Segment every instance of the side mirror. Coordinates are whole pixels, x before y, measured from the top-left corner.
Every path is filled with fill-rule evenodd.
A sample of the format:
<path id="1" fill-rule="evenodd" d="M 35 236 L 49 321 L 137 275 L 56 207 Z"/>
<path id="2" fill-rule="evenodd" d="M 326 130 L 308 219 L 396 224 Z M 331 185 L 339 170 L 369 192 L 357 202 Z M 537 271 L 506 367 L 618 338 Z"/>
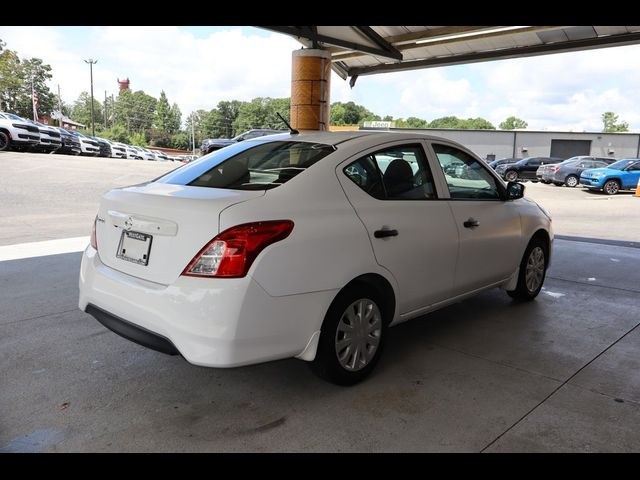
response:
<path id="1" fill-rule="evenodd" d="M 507 195 L 507 200 L 513 200 L 523 198 L 524 194 L 525 187 L 523 184 L 515 182 L 508 182 L 506 191 Z"/>

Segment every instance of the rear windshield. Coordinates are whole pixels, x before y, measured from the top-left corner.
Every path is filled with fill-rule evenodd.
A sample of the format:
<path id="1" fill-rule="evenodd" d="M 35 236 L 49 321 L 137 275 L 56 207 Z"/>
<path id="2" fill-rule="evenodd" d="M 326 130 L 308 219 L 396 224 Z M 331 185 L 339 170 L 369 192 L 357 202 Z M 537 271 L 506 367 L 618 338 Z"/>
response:
<path id="1" fill-rule="evenodd" d="M 334 151 L 334 146 L 322 144 L 291 141 L 244 141 L 213 152 L 183 167 L 169 173 L 156 181 L 160 183 L 241 190 L 264 190 L 276 187 L 288 181 Z"/>

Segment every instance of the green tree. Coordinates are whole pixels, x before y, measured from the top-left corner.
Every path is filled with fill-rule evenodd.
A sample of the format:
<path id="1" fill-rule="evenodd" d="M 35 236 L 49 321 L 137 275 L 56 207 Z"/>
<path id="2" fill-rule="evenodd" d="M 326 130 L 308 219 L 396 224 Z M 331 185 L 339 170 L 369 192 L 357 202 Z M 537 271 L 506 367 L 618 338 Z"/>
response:
<path id="1" fill-rule="evenodd" d="M 51 70 L 51 66 L 43 63 L 42 59 L 36 58 L 22 60 L 20 74 L 22 81 L 21 93 L 14 111 L 18 115 L 29 118 L 33 115 L 32 92 L 32 86 L 38 97 L 38 103 L 37 110 L 38 116 L 46 115 L 50 115 L 55 106 L 55 96 L 50 90 L 46 82 L 52 78 Z"/>
<path id="2" fill-rule="evenodd" d="M 191 149 L 191 136 L 184 131 L 181 131 L 171 136 L 171 147 L 176 149 L 189 150 Z"/>
<path id="3" fill-rule="evenodd" d="M 146 145 L 146 140 L 145 135 L 141 133 L 135 132 L 129 136 L 129 142 L 127 142 L 131 145 L 143 147 Z"/>
<path id="4" fill-rule="evenodd" d="M 464 128 L 462 120 L 455 116 L 446 116 L 444 117 L 436 118 L 429 123 L 429 128 L 448 129 L 453 129 Z"/>
<path id="5" fill-rule="evenodd" d="M 429 128 L 448 129 L 488 129 L 495 130 L 495 126 L 485 119 L 480 117 L 476 118 L 461 119 L 455 116 L 446 116 L 435 119 L 429 123 Z"/>
<path id="6" fill-rule="evenodd" d="M 117 124 L 112 126 L 112 127 L 101 132 L 101 136 L 112 141 L 124 143 L 128 143 L 129 139 L 126 128 L 123 125 Z"/>
<path id="7" fill-rule="evenodd" d="M 470 118 L 463 121 L 463 128 L 468 129 L 475 129 L 496 130 L 495 126 L 487 120 L 480 117 L 476 118 Z"/>
<path id="8" fill-rule="evenodd" d="M 71 112 L 71 118 L 75 121 L 84 124 L 88 127 L 91 125 L 91 95 L 87 92 L 82 92 L 74 103 Z M 103 124 L 102 104 L 94 98 L 94 117 L 95 125 L 100 128 Z"/>
<path id="9" fill-rule="evenodd" d="M 406 124 L 408 128 L 428 128 L 428 122 L 425 120 L 415 117 L 408 117 L 406 121 Z"/>
<path id="10" fill-rule="evenodd" d="M 514 116 L 510 116 L 501 123 L 499 125 L 499 129 L 503 130 L 526 129 L 528 125 L 526 121 Z"/>
<path id="11" fill-rule="evenodd" d="M 236 118 L 233 122 L 234 133 L 238 134 L 253 128 L 265 128 L 282 129 L 286 128 L 275 112 L 279 112 L 289 122 L 290 108 L 290 98 L 284 98 L 277 99 L 266 97 L 258 97 L 249 102 L 242 102 L 238 110 L 238 114 Z"/>
<path id="12" fill-rule="evenodd" d="M 155 116 L 153 124 L 153 128 L 162 131 L 168 132 L 172 122 L 171 113 L 171 108 L 168 101 L 167 97 L 164 91 L 161 91 L 160 97 L 157 102 L 155 112 Z"/>
<path id="13" fill-rule="evenodd" d="M 20 95 L 22 83 L 22 79 L 20 75 L 21 69 L 21 63 L 19 57 L 15 51 L 5 49 L 6 43 L 0 40 L 0 110 L 12 112 L 16 110 L 16 106 Z"/>
<path id="14" fill-rule="evenodd" d="M 118 123 L 126 126 L 128 132 L 137 132 L 141 133 L 145 130 L 150 129 L 153 123 L 157 100 L 153 97 L 146 94 L 142 91 L 131 92 L 130 90 L 124 90 L 120 92 L 115 103 L 115 112 Z"/>
<path id="15" fill-rule="evenodd" d="M 625 121 L 621 121 L 618 123 L 619 116 L 613 112 L 606 112 L 602 114 L 601 118 L 603 122 L 603 132 L 609 133 L 616 132 L 629 132 L 629 124 Z"/>
<path id="16" fill-rule="evenodd" d="M 182 120 L 182 115 L 177 103 L 174 102 L 170 110 L 170 118 L 167 131 L 172 134 L 179 131 L 181 126 Z"/>
<path id="17" fill-rule="evenodd" d="M 230 138 L 240 133 L 234 131 L 233 125 L 240 112 L 240 108 L 243 102 L 236 100 L 231 101 L 220 101 L 216 108 L 217 112 L 216 119 L 218 123 L 218 128 L 225 131 L 219 135 L 229 139 Z"/>
<path id="18" fill-rule="evenodd" d="M 346 103 L 338 102 L 334 102 L 331 106 L 331 125 L 363 125 L 365 121 L 377 121 L 381 120 L 381 117 L 368 110 L 364 106 L 356 104 L 352 101 Z"/>

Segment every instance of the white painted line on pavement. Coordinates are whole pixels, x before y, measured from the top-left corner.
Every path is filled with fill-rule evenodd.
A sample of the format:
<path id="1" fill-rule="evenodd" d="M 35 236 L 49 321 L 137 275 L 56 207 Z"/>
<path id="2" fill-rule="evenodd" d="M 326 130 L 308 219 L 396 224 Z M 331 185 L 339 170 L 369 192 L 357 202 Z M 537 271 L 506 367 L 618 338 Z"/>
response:
<path id="1" fill-rule="evenodd" d="M 4 261 L 28 258 L 68 253 L 84 251 L 89 243 L 89 236 L 77 237 L 19 244 L 4 246 L 0 246 L 0 261 Z"/>

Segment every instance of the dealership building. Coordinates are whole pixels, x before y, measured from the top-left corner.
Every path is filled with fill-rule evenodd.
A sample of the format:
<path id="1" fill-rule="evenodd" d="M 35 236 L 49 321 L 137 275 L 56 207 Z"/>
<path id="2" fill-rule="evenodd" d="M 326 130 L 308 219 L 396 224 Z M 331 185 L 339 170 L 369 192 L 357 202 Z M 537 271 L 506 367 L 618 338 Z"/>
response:
<path id="1" fill-rule="evenodd" d="M 455 129 L 406 129 L 367 126 L 374 122 L 366 122 L 362 130 L 375 130 L 407 132 L 418 132 L 446 138 L 457 142 L 465 146 L 484 159 L 489 160 L 504 158 L 521 158 L 535 156 L 556 157 L 567 158 L 578 155 L 607 156 L 619 159 L 628 158 L 640 158 L 640 133 L 566 132 L 522 130 L 477 130 Z"/>

